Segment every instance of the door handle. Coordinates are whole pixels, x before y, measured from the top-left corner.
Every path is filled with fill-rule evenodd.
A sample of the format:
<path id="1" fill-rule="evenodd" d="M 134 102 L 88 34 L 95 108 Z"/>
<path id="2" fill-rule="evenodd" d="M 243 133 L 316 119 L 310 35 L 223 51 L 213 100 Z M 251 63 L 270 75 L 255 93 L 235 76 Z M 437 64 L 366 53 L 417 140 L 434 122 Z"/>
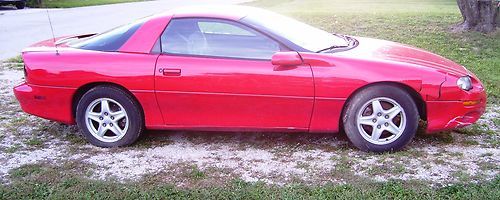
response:
<path id="1" fill-rule="evenodd" d="M 181 69 L 167 68 L 162 68 L 158 71 L 161 73 L 165 76 L 180 76 L 181 74 Z"/>

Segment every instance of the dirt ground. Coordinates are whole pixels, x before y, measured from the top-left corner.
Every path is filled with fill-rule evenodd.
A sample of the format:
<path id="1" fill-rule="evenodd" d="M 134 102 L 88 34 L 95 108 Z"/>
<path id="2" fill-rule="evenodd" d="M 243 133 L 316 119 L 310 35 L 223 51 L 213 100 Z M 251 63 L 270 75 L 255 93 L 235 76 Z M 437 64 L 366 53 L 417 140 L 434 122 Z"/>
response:
<path id="1" fill-rule="evenodd" d="M 115 180 L 120 182 L 149 180 L 169 182 L 181 187 L 196 184 L 215 184 L 237 179 L 252 182 L 261 181 L 270 184 L 282 185 L 292 183 L 318 184 L 331 183 L 348 183 L 362 180 L 385 181 L 392 179 L 427 182 L 432 185 L 445 185 L 458 182 L 472 182 L 488 180 L 498 176 L 500 169 L 499 128 L 500 109 L 498 105 L 489 105 L 487 112 L 477 125 L 462 130 L 431 135 L 419 134 L 405 150 L 395 153 L 379 154 L 365 153 L 355 149 L 342 134 L 272 133 L 247 133 L 160 131 L 149 131 L 133 146 L 124 148 L 106 149 L 91 146 L 83 140 L 75 126 L 63 125 L 23 113 L 12 93 L 12 87 L 21 81 L 23 75 L 22 71 L 6 69 L 0 70 L 0 182 L 9 183 L 11 170 L 30 164 L 39 164 L 61 166 L 62 170 L 92 179 Z"/>

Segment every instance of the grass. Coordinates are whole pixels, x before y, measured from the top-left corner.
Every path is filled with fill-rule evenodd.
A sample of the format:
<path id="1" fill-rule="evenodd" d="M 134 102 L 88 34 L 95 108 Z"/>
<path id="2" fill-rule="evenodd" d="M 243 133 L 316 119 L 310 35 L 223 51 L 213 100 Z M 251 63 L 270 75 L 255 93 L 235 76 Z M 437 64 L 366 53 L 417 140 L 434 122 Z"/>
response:
<path id="1" fill-rule="evenodd" d="M 19 70 L 23 69 L 24 65 L 23 63 L 24 63 L 22 58 L 21 55 L 18 55 L 18 56 L 10 58 L 6 60 L 0 62 L 0 70 L 3 69 L 14 69 Z"/>
<path id="2" fill-rule="evenodd" d="M 14 179 L 11 184 L 0 186 L 0 199 L 7 199 L 468 199 L 500 199 L 500 176 L 490 181 L 482 183 L 456 184 L 436 189 L 422 183 L 414 182 L 389 181 L 384 183 L 378 182 L 365 182 L 354 185 L 350 184 L 328 185 L 319 187 L 296 184 L 284 186 L 271 186 L 260 183 L 249 184 L 237 179 L 221 187 L 181 188 L 166 184 L 153 186 L 139 182 L 133 183 L 120 183 L 109 181 L 103 181 L 91 180 L 62 173 L 60 168 L 47 165 L 26 165 L 10 172 L 10 176 Z"/>
<path id="3" fill-rule="evenodd" d="M 68 8 L 77 7 L 90 6 L 101 5 L 110 4 L 121 3 L 132 2 L 145 1 L 149 1 L 147 0 L 44 0 L 42 1 L 42 5 L 38 4 L 36 0 L 29 0 L 28 5 L 29 7 L 44 8 Z"/>
<path id="4" fill-rule="evenodd" d="M 206 177 L 206 174 L 202 171 L 196 166 L 192 166 L 190 171 L 189 173 L 189 177 L 193 179 L 198 180 L 202 179 Z"/>
<path id="5" fill-rule="evenodd" d="M 25 165 L 18 168 L 10 172 L 10 176 L 14 178 L 21 178 L 29 176 L 32 176 L 43 171 L 43 167 L 40 165 L 37 164 L 33 165 Z"/>
<path id="6" fill-rule="evenodd" d="M 22 147 L 18 144 L 17 144 L 10 146 L 3 151 L 6 153 L 14 153 L 20 149 Z"/>
<path id="7" fill-rule="evenodd" d="M 21 64 L 23 63 L 23 59 L 22 59 L 21 55 L 17 55 L 19 56 L 13 57 L 11 58 L 6 60 L 6 61 L 3 62 L 7 63 L 14 63 Z"/>
<path id="8" fill-rule="evenodd" d="M 41 139 L 37 137 L 34 137 L 30 139 L 25 142 L 26 145 L 35 147 L 39 147 L 43 145 L 44 143 Z"/>
<path id="9" fill-rule="evenodd" d="M 457 130 L 457 132 L 462 134 L 469 135 L 474 135 L 485 134 L 494 135 L 498 134 L 495 131 L 491 130 L 490 131 L 486 124 L 478 124 L 476 123 L 461 129 Z"/>

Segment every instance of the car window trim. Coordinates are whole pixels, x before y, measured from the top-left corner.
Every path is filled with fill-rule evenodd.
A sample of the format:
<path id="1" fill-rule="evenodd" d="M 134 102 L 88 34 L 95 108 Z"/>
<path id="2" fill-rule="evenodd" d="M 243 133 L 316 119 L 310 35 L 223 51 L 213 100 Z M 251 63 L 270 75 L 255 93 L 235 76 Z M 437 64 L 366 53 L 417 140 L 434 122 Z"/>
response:
<path id="1" fill-rule="evenodd" d="M 176 53 L 175 53 L 160 53 L 160 55 L 170 56 L 189 57 L 207 58 L 214 59 L 223 59 L 240 60 L 259 61 L 266 61 L 271 62 L 271 59 L 267 59 L 251 58 L 232 57 L 222 56 L 203 55 L 184 54 Z"/>
<path id="2" fill-rule="evenodd" d="M 234 20 L 214 17 L 173 17 L 165 27 L 161 34 L 160 35 L 157 40 L 157 43 L 159 40 L 160 44 L 160 55 L 178 56 L 187 57 L 194 57 L 220 59 L 246 60 L 259 61 L 271 61 L 271 59 L 246 58 L 238 57 L 217 56 L 213 55 L 203 55 L 187 54 L 171 53 L 163 52 L 162 46 L 161 43 L 161 38 L 168 27 L 173 20 L 180 19 L 205 19 L 231 22 L 240 25 L 256 32 L 262 35 L 268 39 L 275 42 L 279 45 L 280 49 L 279 53 L 280 52 L 287 51 L 294 51 L 289 48 L 289 47 L 285 45 L 281 42 L 272 37 L 265 33 L 245 24 L 240 21 L 242 18 L 238 21 Z M 151 50 L 150 54 L 158 54 L 158 52 L 153 52 L 153 50 Z"/>

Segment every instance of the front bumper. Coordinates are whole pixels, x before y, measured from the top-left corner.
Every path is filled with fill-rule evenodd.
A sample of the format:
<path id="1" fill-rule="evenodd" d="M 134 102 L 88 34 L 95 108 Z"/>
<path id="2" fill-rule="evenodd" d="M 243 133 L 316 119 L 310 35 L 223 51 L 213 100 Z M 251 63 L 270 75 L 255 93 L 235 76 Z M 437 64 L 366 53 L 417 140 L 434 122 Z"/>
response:
<path id="1" fill-rule="evenodd" d="M 486 94 L 484 90 L 480 90 L 482 91 L 477 91 L 471 94 L 465 99 L 457 101 L 426 101 L 427 113 L 427 132 L 429 133 L 460 128 L 470 125 L 476 122 L 481 116 L 485 112 L 487 100 Z M 472 102 L 478 102 L 477 104 L 471 105 L 467 105 L 467 102 Z"/>
<path id="2" fill-rule="evenodd" d="M 22 110 L 27 113 L 47 119 L 64 123 L 69 124 L 74 124 L 74 119 L 72 113 L 72 97 L 76 89 L 60 87 L 42 86 L 32 85 L 25 83 L 23 83 L 13 88 L 14 93 L 21 106 Z"/>

